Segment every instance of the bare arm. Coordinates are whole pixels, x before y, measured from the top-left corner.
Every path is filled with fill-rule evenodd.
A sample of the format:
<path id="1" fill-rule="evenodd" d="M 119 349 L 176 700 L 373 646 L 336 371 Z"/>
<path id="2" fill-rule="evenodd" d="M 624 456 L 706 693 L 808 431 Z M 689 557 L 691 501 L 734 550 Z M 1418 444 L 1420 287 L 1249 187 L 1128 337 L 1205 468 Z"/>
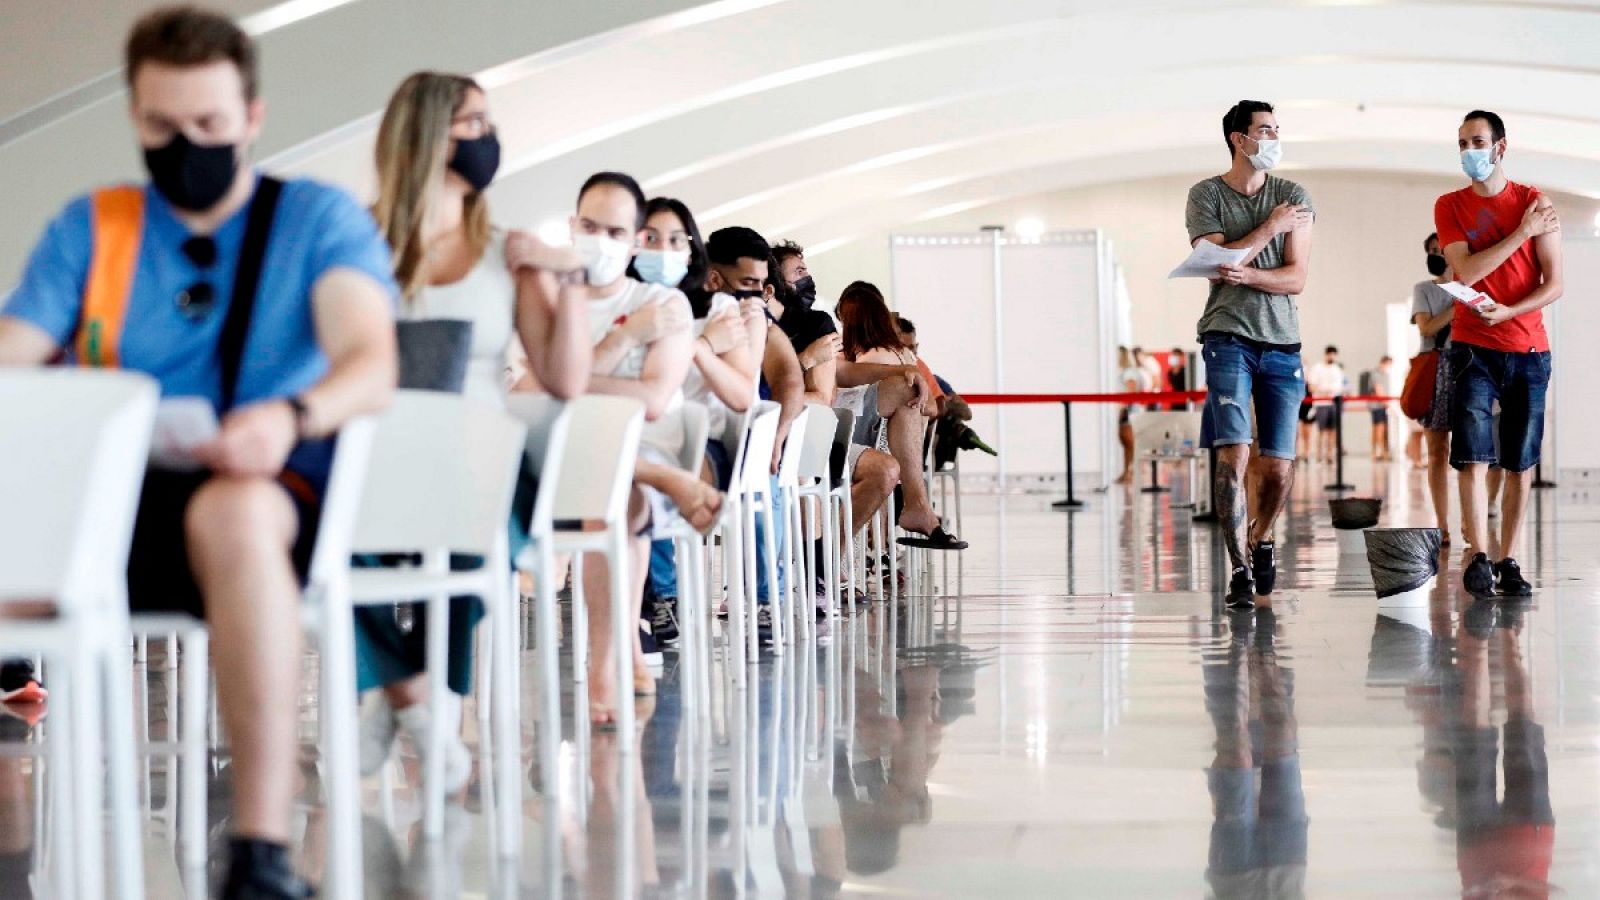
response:
<path id="1" fill-rule="evenodd" d="M 793 423 L 804 408 L 804 379 L 798 358 L 785 334 L 774 325 L 768 328 L 762 369 L 770 390 L 772 399 L 780 404 L 781 409 L 771 470 L 775 473 L 783 444 Z"/>
<path id="2" fill-rule="evenodd" d="M 1458 282 L 1468 285 L 1477 284 L 1507 261 L 1514 252 L 1527 240 L 1558 231 L 1559 225 L 1552 203 L 1541 192 L 1531 201 L 1518 227 L 1498 243 L 1474 254 L 1465 241 L 1452 242 L 1441 249 Z"/>
<path id="3" fill-rule="evenodd" d="M 665 412 L 674 395 L 680 390 L 692 360 L 691 333 L 685 329 L 663 336 L 649 345 L 639 379 L 625 378 L 597 374 L 590 377 L 589 391 L 594 393 L 633 397 L 645 403 L 647 420 L 653 421 Z M 683 304 L 687 316 L 687 304 L 680 298 L 668 302 Z"/>
<path id="4" fill-rule="evenodd" d="M 1285 247 L 1285 264 L 1279 268 L 1267 270 L 1250 267 L 1243 267 L 1240 283 L 1270 294 L 1283 295 L 1298 295 L 1303 292 L 1308 272 L 1312 240 L 1312 225 L 1308 222 L 1289 232 Z M 1230 281 L 1228 267 L 1224 267 L 1224 281 Z"/>
<path id="5" fill-rule="evenodd" d="M 693 341 L 693 360 L 713 394 L 732 411 L 742 412 L 748 409 L 756 393 L 756 356 L 748 341 L 747 330 L 736 312 L 729 312 L 732 322 L 719 321 L 716 325 L 708 325 L 707 335 Z M 729 325 L 737 335 L 734 343 L 723 354 L 716 353 L 710 336 L 712 328 L 721 329 Z"/>
<path id="6" fill-rule="evenodd" d="M 1225 241 L 1223 233 L 1217 232 L 1202 235 L 1191 241 L 1191 248 L 1204 239 L 1228 249 L 1245 249 L 1249 251 L 1239 265 L 1247 268 L 1259 255 L 1276 235 L 1291 232 L 1310 225 L 1313 217 L 1309 207 L 1290 204 L 1286 202 L 1278 205 L 1265 221 L 1243 237 L 1231 242 Z"/>
<path id="7" fill-rule="evenodd" d="M 555 397 L 565 400 L 581 395 L 587 389 L 593 351 L 589 342 L 585 301 L 577 287 L 559 284 L 555 275 L 547 271 L 521 267 L 515 275 L 517 291 L 515 321 L 517 335 L 526 354 L 526 362 L 532 382 L 526 378 L 518 385 L 537 383 Z"/>
<path id="8" fill-rule="evenodd" d="M 1418 313 L 1414 315 L 1412 321 L 1419 329 L 1422 336 L 1430 338 L 1436 335 L 1453 322 L 1454 310 L 1454 304 L 1439 313 L 1431 316 L 1426 313 Z"/>
<path id="9" fill-rule="evenodd" d="M 55 356 L 59 349 L 55 342 L 47 333 L 31 323 L 14 317 L 0 316 L 0 366 L 39 366 L 48 362 Z"/>
<path id="10" fill-rule="evenodd" d="M 920 373 L 915 365 L 885 364 L 855 362 L 840 356 L 836 363 L 836 379 L 838 387 L 849 388 L 873 384 L 894 377 Z"/>
<path id="11" fill-rule="evenodd" d="M 236 408 L 225 415 L 217 436 L 194 450 L 196 459 L 216 472 L 244 476 L 273 477 L 280 473 L 298 437 L 315 439 L 330 436 L 352 418 L 383 409 L 393 397 L 398 378 L 398 355 L 390 299 L 384 287 L 366 273 L 340 267 L 321 276 L 313 287 L 313 317 L 318 344 L 329 361 L 329 370 L 320 382 L 299 395 L 307 410 L 304 424 L 297 423 L 291 406 L 283 400 L 270 400 Z"/>
<path id="12" fill-rule="evenodd" d="M 1539 310 L 1561 298 L 1564 291 L 1562 247 L 1559 232 L 1548 232 L 1535 238 L 1535 251 L 1543 274 L 1542 283 L 1518 303 L 1508 306 L 1495 304 L 1477 312 L 1489 325 L 1497 325 L 1512 318 Z"/>
<path id="13" fill-rule="evenodd" d="M 805 376 L 806 402 L 831 406 L 836 393 L 837 366 L 839 358 L 840 339 L 837 333 L 829 333 L 814 341 L 799 354 L 800 363 Z"/>

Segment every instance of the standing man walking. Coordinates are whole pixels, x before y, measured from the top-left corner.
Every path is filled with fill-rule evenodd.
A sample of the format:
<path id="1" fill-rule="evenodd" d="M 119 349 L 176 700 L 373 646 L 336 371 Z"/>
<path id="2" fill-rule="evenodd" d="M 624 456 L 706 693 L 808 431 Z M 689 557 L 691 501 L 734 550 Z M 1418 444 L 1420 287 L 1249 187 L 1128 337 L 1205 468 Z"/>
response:
<path id="1" fill-rule="evenodd" d="M 1451 464 L 1459 473 L 1466 548 L 1463 555 L 1463 586 L 1474 595 L 1531 596 L 1532 590 L 1515 559 L 1531 472 L 1539 460 L 1543 436 L 1545 395 L 1553 364 L 1541 310 L 1563 294 L 1560 224 L 1550 199 L 1535 188 L 1509 181 L 1503 170 L 1508 145 L 1503 120 L 1495 113 L 1478 110 L 1468 113 L 1458 131 L 1461 164 L 1471 184 L 1436 200 L 1435 220 L 1443 255 L 1459 281 L 1487 295 L 1489 299 L 1455 314 L 1447 360 L 1456 381 L 1451 410 Z M 1488 468 L 1497 462 L 1505 472 L 1499 535 L 1489 534 Z M 1493 407 L 1498 400 L 1500 414 L 1497 428 Z"/>
<path id="2" fill-rule="evenodd" d="M 1242 100 L 1226 113 L 1221 127 L 1232 160 L 1229 171 L 1196 184 L 1187 195 L 1186 224 L 1192 246 L 1203 240 L 1247 252 L 1238 266 L 1220 266 L 1197 329 L 1203 348 L 1208 393 L 1203 414 L 1202 445 L 1214 449 L 1214 504 L 1231 568 L 1226 602 L 1237 609 L 1254 606 L 1254 595 L 1270 595 L 1277 575 L 1273 529 L 1293 483 L 1297 411 L 1305 389 L 1295 297 L 1304 289 L 1310 257 L 1314 212 L 1307 192 L 1299 185 L 1269 174 L 1281 157 L 1278 125 L 1271 104 Z M 1259 436 L 1259 457 L 1251 462 L 1252 430 Z M 1247 474 L 1254 493 L 1246 499 Z"/>

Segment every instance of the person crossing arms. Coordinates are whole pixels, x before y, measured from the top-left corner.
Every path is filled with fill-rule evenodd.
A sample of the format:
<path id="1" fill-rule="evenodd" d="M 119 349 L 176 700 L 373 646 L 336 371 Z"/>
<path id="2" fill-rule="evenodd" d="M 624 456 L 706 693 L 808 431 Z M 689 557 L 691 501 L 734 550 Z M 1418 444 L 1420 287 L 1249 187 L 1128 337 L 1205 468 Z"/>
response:
<path id="1" fill-rule="evenodd" d="M 1459 471 L 1465 546 L 1463 557 L 1463 586 L 1474 595 L 1530 596 L 1532 591 L 1515 558 L 1532 470 L 1539 461 L 1543 437 L 1545 396 L 1553 365 L 1541 309 L 1563 296 L 1561 228 L 1551 200 L 1536 188 L 1510 181 L 1503 171 L 1508 147 L 1504 123 L 1496 113 L 1476 110 L 1467 114 L 1457 133 L 1462 165 L 1471 184 L 1437 199 L 1434 216 L 1442 253 L 1458 281 L 1487 295 L 1488 300 L 1457 312 L 1452 321 L 1452 344 L 1445 357 L 1456 380 L 1451 409 L 1451 465 Z M 1499 534 L 1489 534 L 1488 467 L 1496 463 L 1505 471 Z M 1494 406 L 1498 401 L 1500 414 L 1497 428 Z"/>
<path id="2" fill-rule="evenodd" d="M 1298 184 L 1269 174 L 1281 157 L 1278 124 L 1271 104 L 1242 100 L 1227 112 L 1221 125 L 1232 162 L 1229 171 L 1194 185 L 1189 192 L 1185 219 L 1191 246 L 1203 240 L 1248 253 L 1238 266 L 1220 266 L 1197 328 L 1203 348 L 1208 395 L 1203 411 L 1202 446 L 1214 449 L 1213 497 L 1231 567 L 1227 602 L 1234 607 L 1253 607 L 1255 595 L 1270 595 L 1276 579 L 1273 527 L 1284 507 L 1294 476 L 1296 413 L 1305 390 L 1295 295 L 1304 290 L 1310 258 L 1314 213 L 1308 193 Z M 1250 460 L 1253 413 L 1260 443 L 1260 456 Z M 1246 480 L 1257 488 L 1246 501 Z"/>

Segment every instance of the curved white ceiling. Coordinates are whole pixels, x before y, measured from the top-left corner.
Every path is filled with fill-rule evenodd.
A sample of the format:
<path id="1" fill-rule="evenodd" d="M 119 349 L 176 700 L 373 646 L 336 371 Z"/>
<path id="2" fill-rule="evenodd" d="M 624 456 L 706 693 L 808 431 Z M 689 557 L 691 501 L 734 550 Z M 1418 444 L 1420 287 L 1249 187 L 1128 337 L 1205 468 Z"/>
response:
<path id="1" fill-rule="evenodd" d="M 368 189 L 371 131 L 388 92 L 408 70 L 428 67 L 480 73 L 501 126 L 507 164 L 493 192 L 499 217 L 528 225 L 566 214 L 580 179 L 600 167 L 630 170 L 652 191 L 680 195 L 711 225 L 740 221 L 827 249 L 852 238 L 1024 194 L 1138 177 L 1217 171 L 1226 163 L 1218 121 L 1227 106 L 1244 96 L 1278 103 L 1289 163 L 1297 167 L 1447 174 L 1455 172 L 1454 131 L 1462 112 L 1476 106 L 1498 109 L 1509 121 L 1515 176 L 1558 190 L 1600 197 L 1600 59 L 1600 0 L 1513 2 L 1178 0 L 1013 0 L 990 4 L 961 0 L 730 0 L 706 4 L 652 0 L 615 4 L 533 4 L 508 0 L 295 0 L 245 4 L 261 24 L 270 120 L 261 153 L 270 164 Z M 137 172 L 119 102 L 18 96 L 15 81 L 0 96 L 0 183 L 14 215 L 0 230 L 0 275 L 9 271 L 45 216 L 75 189 Z M 0 30 L 4 74 L 38 56 L 13 56 L 14 31 Z M 113 65 L 124 21 L 93 31 Z M 151 3 L 122 0 L 127 19 Z M 32 114 L 18 133 L 18 109 Z M 48 91 L 48 78 L 26 84 Z"/>

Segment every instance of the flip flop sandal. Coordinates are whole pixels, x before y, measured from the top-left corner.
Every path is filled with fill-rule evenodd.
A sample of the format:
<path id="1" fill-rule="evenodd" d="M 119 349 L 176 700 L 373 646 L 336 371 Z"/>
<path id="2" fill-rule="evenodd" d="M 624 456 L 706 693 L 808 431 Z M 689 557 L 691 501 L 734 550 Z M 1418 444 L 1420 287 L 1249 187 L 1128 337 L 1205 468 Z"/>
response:
<path id="1" fill-rule="evenodd" d="M 904 546 L 916 548 L 946 551 L 963 550 L 968 548 L 968 543 L 950 534 L 940 525 L 935 527 L 928 535 L 920 537 L 903 537 L 898 539 L 897 543 Z"/>

